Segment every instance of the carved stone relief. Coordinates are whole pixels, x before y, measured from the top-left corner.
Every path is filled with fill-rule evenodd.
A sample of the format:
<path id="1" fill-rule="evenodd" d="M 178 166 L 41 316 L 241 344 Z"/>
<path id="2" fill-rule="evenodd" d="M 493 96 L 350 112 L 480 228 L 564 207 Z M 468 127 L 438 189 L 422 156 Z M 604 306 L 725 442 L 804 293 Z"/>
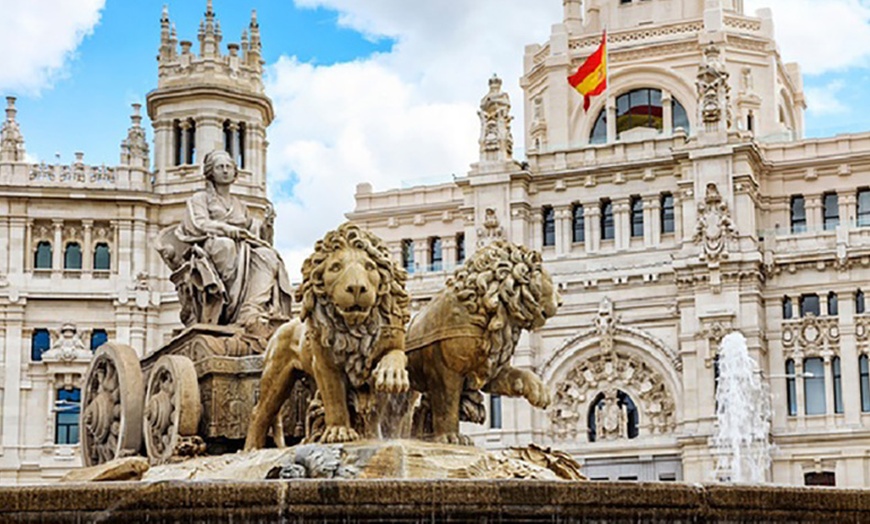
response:
<path id="1" fill-rule="evenodd" d="M 510 110 L 511 106 L 508 93 L 502 91 L 502 80 L 494 75 L 489 81 L 489 91 L 481 101 L 479 115 L 481 124 L 480 139 L 480 161 L 506 161 L 512 157 L 513 140 L 511 132 L 511 119 Z"/>
<path id="2" fill-rule="evenodd" d="M 838 354 L 840 338 L 838 317 L 819 317 L 809 314 L 803 318 L 783 321 L 782 330 L 782 343 L 784 350 L 789 351 L 793 357 L 802 358 L 813 356 L 828 356 Z M 856 325 L 856 337 L 860 339 L 859 331 Z"/>
<path id="3" fill-rule="evenodd" d="M 598 354 L 580 362 L 555 386 L 555 400 L 548 411 L 551 427 L 550 434 L 557 439 L 575 439 L 586 431 L 586 419 L 590 405 L 599 392 L 605 392 L 605 400 L 609 391 L 613 391 L 614 399 L 617 390 L 625 391 L 637 405 L 639 416 L 639 433 L 643 435 L 671 433 L 675 428 L 676 416 L 673 395 L 667 388 L 663 377 L 638 357 L 625 354 L 617 350 L 607 354 Z M 625 434 L 619 425 L 620 415 L 612 410 L 607 416 L 615 417 L 616 427 L 609 420 L 604 427 L 596 422 L 599 428 L 612 427 L 601 431 L 610 438 L 622 438 Z"/>
<path id="4" fill-rule="evenodd" d="M 729 257 L 728 242 L 736 238 L 736 230 L 732 221 L 727 203 L 724 202 L 715 184 L 708 183 L 704 202 L 698 204 L 698 214 L 695 234 L 692 240 L 701 245 L 700 260 L 713 264 Z"/>
<path id="5" fill-rule="evenodd" d="M 710 44 L 704 50 L 704 58 L 699 68 L 696 83 L 699 99 L 700 118 L 705 124 L 708 130 L 715 130 L 723 119 L 725 120 L 725 129 L 731 128 L 731 122 L 729 74 L 720 58 L 720 48 L 714 44 Z"/>
<path id="6" fill-rule="evenodd" d="M 618 403 L 617 389 L 611 388 L 604 391 L 604 397 L 602 403 L 601 408 L 597 410 L 595 415 L 596 433 L 596 441 L 609 440 L 615 440 L 628 438 L 628 415 L 626 406 Z"/>
<path id="7" fill-rule="evenodd" d="M 484 247 L 496 240 L 503 239 L 504 237 L 504 229 L 500 224 L 495 208 L 486 208 L 483 221 L 483 227 L 478 229 L 477 233 L 478 239 L 478 247 Z"/>
<path id="8" fill-rule="evenodd" d="M 89 335 L 90 330 L 78 330 L 74 324 L 68 322 L 63 324 L 60 330 L 51 329 L 50 331 L 53 342 L 50 349 L 42 354 L 43 361 L 63 361 L 67 362 L 77 360 L 90 360 L 92 356 L 83 339 L 89 339 Z"/>

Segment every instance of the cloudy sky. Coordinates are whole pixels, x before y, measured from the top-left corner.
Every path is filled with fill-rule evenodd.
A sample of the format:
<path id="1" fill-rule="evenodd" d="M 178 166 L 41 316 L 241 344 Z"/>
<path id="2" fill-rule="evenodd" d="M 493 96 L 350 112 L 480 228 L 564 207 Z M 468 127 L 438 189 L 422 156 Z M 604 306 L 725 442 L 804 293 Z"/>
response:
<path id="1" fill-rule="evenodd" d="M 367 180 L 378 190 L 449 179 L 452 174 L 463 174 L 477 155 L 477 105 L 493 72 L 502 76 L 515 104 L 521 100 L 519 85 L 524 45 L 547 40 L 551 24 L 561 20 L 562 1 L 552 0 L 214 0 L 226 43 L 238 40 L 253 7 L 258 10 L 267 64 L 267 91 L 274 101 L 277 117 L 269 131 L 270 194 L 279 211 L 278 245 L 294 278 L 313 241 L 341 221 L 343 213 L 352 209 L 355 184 Z M 85 152 L 85 162 L 116 164 L 119 144 L 127 132 L 130 102 L 141 102 L 156 83 L 156 63 L 161 5 L 166 2 L 181 39 L 194 40 L 206 0 L 0 0 L 0 95 L 16 95 L 27 149 L 32 159 L 69 162 L 77 151 Z M 772 8 L 783 59 L 802 63 L 808 100 L 807 135 L 811 137 L 870 130 L 870 113 L 862 111 L 870 92 L 870 0 L 745 0 L 748 13 L 765 6 Z"/>

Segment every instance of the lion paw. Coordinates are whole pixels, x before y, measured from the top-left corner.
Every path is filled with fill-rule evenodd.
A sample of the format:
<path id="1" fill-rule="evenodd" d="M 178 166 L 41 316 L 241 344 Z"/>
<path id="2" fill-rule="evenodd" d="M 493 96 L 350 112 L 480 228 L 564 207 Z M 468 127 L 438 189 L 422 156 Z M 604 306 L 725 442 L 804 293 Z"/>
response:
<path id="1" fill-rule="evenodd" d="M 433 438 L 433 442 L 445 444 L 468 446 L 473 446 L 473 440 L 469 436 L 456 432 L 458 433 L 450 433 L 437 435 Z"/>
<path id="2" fill-rule="evenodd" d="M 406 369 L 407 361 L 406 355 L 401 351 L 391 351 L 385 355 L 379 362 L 373 374 L 374 378 L 375 390 L 388 393 L 402 393 L 408 391 L 410 387 L 409 376 Z"/>
<path id="3" fill-rule="evenodd" d="M 345 426 L 328 426 L 324 432 L 320 440 L 321 443 L 340 443 L 359 440 L 360 438 L 358 433 L 352 428 Z"/>
<path id="4" fill-rule="evenodd" d="M 548 387 L 534 374 L 527 372 L 520 378 L 517 378 L 514 388 L 517 392 L 527 399 L 532 406 L 543 409 L 550 405 L 551 395 Z"/>

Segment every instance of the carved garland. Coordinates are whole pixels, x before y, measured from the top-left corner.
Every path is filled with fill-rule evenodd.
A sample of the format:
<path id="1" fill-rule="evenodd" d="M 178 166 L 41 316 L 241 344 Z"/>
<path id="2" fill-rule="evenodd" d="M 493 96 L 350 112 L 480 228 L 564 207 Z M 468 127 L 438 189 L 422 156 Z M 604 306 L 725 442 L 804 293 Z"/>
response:
<path id="1" fill-rule="evenodd" d="M 811 314 L 797 320 L 788 320 L 783 322 L 782 343 L 784 350 L 791 353 L 791 357 L 797 359 L 816 356 L 827 357 L 839 354 L 840 335 L 837 317 L 817 317 Z M 860 345 L 861 334 L 857 336 Z M 856 328 L 856 334 L 860 330 Z"/>

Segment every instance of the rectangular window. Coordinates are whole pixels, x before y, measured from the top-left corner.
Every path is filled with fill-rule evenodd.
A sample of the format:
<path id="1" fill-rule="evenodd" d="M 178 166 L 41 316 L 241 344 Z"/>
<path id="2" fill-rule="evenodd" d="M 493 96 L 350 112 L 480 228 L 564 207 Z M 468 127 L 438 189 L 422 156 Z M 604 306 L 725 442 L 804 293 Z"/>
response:
<path id="1" fill-rule="evenodd" d="M 810 314 L 816 316 L 820 316 L 820 303 L 818 295 L 814 294 L 801 295 L 799 305 L 801 318 Z"/>
<path id="2" fill-rule="evenodd" d="M 575 243 L 581 243 L 585 241 L 585 222 L 584 209 L 581 204 L 574 204 L 572 211 L 573 222 L 572 220 L 573 230 L 572 241 Z"/>
<path id="3" fill-rule="evenodd" d="M 37 362 L 42 360 L 42 354 L 50 349 L 51 345 L 51 338 L 48 329 L 41 328 L 39 329 L 34 329 L 31 340 L 31 360 Z"/>
<path id="4" fill-rule="evenodd" d="M 542 222 L 543 232 L 543 246 L 555 246 L 555 212 L 553 206 L 544 206 L 542 210 L 543 224 Z"/>
<path id="5" fill-rule="evenodd" d="M 501 395 L 490 395 L 490 429 L 502 429 L 502 420 Z"/>
<path id="6" fill-rule="evenodd" d="M 463 264 L 465 261 L 465 237 L 464 233 L 458 233 L 456 236 L 456 261 L 457 265 Z"/>
<path id="7" fill-rule="evenodd" d="M 806 231 L 806 220 L 805 201 L 803 195 L 796 195 L 791 197 L 791 202 L 790 206 L 791 214 L 791 233 L 801 233 Z"/>
<path id="8" fill-rule="evenodd" d="M 838 197 L 836 193 L 825 193 L 822 198 L 823 200 L 823 208 L 824 230 L 834 230 L 839 224 L 839 214 Z"/>
<path id="9" fill-rule="evenodd" d="M 804 379 L 805 411 L 806 415 L 818 415 L 826 413 L 824 364 L 822 358 L 813 357 L 805 359 L 803 369 L 805 374 Z"/>
<path id="10" fill-rule="evenodd" d="M 637 196 L 633 196 L 630 201 L 631 237 L 644 237 L 643 207 L 643 201 L 641 197 Z"/>
<path id="11" fill-rule="evenodd" d="M 402 239 L 402 265 L 409 274 L 414 272 L 415 261 L 414 260 L 414 244 L 413 240 L 407 239 Z"/>
<path id="12" fill-rule="evenodd" d="M 108 341 L 108 332 L 104 329 L 94 329 L 91 335 L 91 340 L 90 344 L 91 348 L 91 351 L 95 351 L 102 345 Z"/>
<path id="13" fill-rule="evenodd" d="M 838 316 L 838 295 L 834 292 L 829 292 L 827 302 L 827 312 L 829 316 Z"/>
<path id="14" fill-rule="evenodd" d="M 870 189 L 866 188 L 863 188 L 858 190 L 856 206 L 857 204 L 857 224 L 859 227 L 864 226 L 870 226 Z"/>
<path id="15" fill-rule="evenodd" d="M 81 397 L 81 391 L 77 388 L 68 389 L 60 389 L 57 393 L 57 400 L 55 405 L 56 413 L 56 433 L 55 444 L 72 445 L 79 443 L 79 420 Z"/>
<path id="16" fill-rule="evenodd" d="M 794 360 L 788 359 L 786 362 L 786 371 L 787 393 L 788 415 L 791 416 L 796 416 L 797 414 L 796 379 L 795 372 L 795 365 Z"/>
<path id="17" fill-rule="evenodd" d="M 843 406 L 842 385 L 841 370 L 840 357 L 834 357 L 832 360 L 832 365 L 834 405 L 834 412 L 839 414 L 843 413 Z"/>
<path id="18" fill-rule="evenodd" d="M 674 199 L 672 193 L 664 193 L 661 197 L 661 233 L 663 234 L 674 233 L 675 229 L 674 204 Z"/>
<path id="19" fill-rule="evenodd" d="M 615 236 L 613 208 L 612 202 L 608 199 L 603 199 L 600 204 L 600 212 L 601 238 L 604 240 L 612 240 Z"/>
<path id="20" fill-rule="evenodd" d="M 865 300 L 864 296 L 863 291 L 859 289 L 856 293 L 855 298 L 855 309 L 857 314 L 863 314 L 865 311 Z"/>
<path id="21" fill-rule="evenodd" d="M 430 267 L 431 271 L 442 271 L 442 242 L 440 237 L 433 237 L 429 239 L 430 257 L 431 262 Z"/>
<path id="22" fill-rule="evenodd" d="M 870 363 L 867 355 L 860 355 L 859 360 L 860 386 L 861 404 L 861 412 L 870 412 Z"/>
<path id="23" fill-rule="evenodd" d="M 784 319 L 791 319 L 793 316 L 793 307 L 791 297 L 785 296 L 782 301 L 782 310 Z"/>

